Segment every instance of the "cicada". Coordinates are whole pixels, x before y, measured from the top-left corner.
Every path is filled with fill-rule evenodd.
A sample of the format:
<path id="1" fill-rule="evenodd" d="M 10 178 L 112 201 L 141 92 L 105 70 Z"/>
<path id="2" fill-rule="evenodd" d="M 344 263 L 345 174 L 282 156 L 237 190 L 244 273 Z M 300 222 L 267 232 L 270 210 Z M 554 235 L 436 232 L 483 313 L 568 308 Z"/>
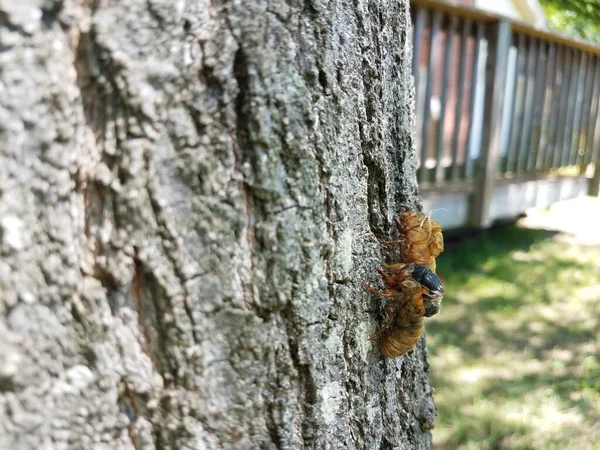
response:
<path id="1" fill-rule="evenodd" d="M 441 281 L 437 275 L 427 267 L 416 264 L 395 264 L 378 270 L 381 275 L 386 286 L 385 291 L 377 291 L 363 283 L 363 287 L 367 292 L 390 299 L 384 307 L 388 317 L 387 323 L 370 338 L 378 342 L 378 347 L 383 356 L 390 358 L 396 358 L 412 350 L 418 341 L 423 331 L 424 325 L 424 317 L 430 317 L 438 312 L 443 293 Z"/>
<path id="2" fill-rule="evenodd" d="M 442 229 L 439 223 L 424 213 L 413 211 L 406 206 L 401 206 L 402 210 L 395 220 L 401 237 L 394 241 L 382 241 L 386 244 L 403 244 L 401 259 L 405 261 L 389 265 L 378 270 L 386 286 L 385 291 L 377 291 L 363 284 L 365 290 L 373 294 L 390 299 L 384 307 L 388 317 L 386 324 L 372 336 L 370 340 L 376 340 L 380 351 L 385 357 L 394 358 L 402 355 L 414 348 L 424 329 L 424 317 L 430 317 L 439 311 L 443 293 L 441 280 L 436 274 L 436 259 L 444 249 Z"/>

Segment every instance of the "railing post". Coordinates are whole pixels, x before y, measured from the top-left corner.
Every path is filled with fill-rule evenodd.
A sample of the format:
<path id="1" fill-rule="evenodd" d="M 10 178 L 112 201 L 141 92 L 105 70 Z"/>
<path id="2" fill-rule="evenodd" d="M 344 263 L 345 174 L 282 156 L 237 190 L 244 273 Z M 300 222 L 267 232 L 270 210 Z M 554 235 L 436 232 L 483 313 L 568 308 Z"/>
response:
<path id="1" fill-rule="evenodd" d="M 590 181 L 589 190 L 589 195 L 592 196 L 598 197 L 600 193 L 600 149 L 596 148 L 595 160 L 594 175 Z M 593 140 L 593 135 L 592 138 Z"/>
<path id="2" fill-rule="evenodd" d="M 493 26 L 488 36 L 486 71 L 486 81 L 484 105 L 483 128 L 481 147 L 476 165 L 474 195 L 473 193 L 470 215 L 470 225 L 474 227 L 486 227 L 490 225 L 490 209 L 493 192 L 493 186 L 497 175 L 501 136 L 502 115 L 504 103 L 508 58 L 511 42 L 511 23 L 505 20 L 501 20 Z"/>

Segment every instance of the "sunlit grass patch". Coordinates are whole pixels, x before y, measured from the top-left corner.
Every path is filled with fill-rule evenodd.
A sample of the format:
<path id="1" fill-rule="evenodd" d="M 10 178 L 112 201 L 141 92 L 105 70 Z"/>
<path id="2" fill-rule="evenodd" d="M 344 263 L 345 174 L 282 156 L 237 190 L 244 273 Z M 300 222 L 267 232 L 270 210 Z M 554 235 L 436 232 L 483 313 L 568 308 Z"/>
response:
<path id="1" fill-rule="evenodd" d="M 441 312 L 427 323 L 427 334 L 433 383 L 439 415 L 434 433 L 434 449 L 596 449 L 600 440 L 600 248 L 586 245 L 562 234 L 510 226 L 468 241 L 447 250 L 438 260 L 438 271 L 444 279 L 446 293 Z"/>

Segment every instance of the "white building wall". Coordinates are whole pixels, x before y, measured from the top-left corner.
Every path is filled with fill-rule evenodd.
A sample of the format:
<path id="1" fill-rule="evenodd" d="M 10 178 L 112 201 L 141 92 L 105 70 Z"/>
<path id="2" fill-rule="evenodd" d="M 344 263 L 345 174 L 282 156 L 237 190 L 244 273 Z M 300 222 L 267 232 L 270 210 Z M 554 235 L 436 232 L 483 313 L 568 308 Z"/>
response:
<path id="1" fill-rule="evenodd" d="M 475 6 L 481 9 L 485 10 L 506 16 L 510 18 L 517 19 L 530 23 L 536 26 L 545 27 L 546 25 L 546 18 L 540 5 L 537 0 L 475 0 Z"/>

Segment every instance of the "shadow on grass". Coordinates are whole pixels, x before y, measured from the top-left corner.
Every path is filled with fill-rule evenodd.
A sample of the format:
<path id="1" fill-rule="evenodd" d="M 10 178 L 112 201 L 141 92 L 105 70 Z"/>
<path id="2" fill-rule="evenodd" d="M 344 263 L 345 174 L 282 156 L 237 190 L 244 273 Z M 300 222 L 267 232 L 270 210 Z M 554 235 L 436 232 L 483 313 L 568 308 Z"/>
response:
<path id="1" fill-rule="evenodd" d="M 541 373 L 537 374 L 528 374 L 512 380 L 490 380 L 485 388 L 481 390 L 481 395 L 485 397 L 500 396 L 513 399 L 520 399 L 534 390 L 539 388 L 548 386 L 552 387 L 553 394 L 557 395 L 560 400 L 566 409 L 575 408 L 587 418 L 591 420 L 596 420 L 598 405 L 592 405 L 583 398 L 578 396 L 572 396 L 572 393 L 582 389 L 591 389 L 600 390 L 600 382 L 597 377 L 591 374 L 580 378 L 574 378 L 573 374 L 555 375 L 548 373 Z"/>
<path id="2" fill-rule="evenodd" d="M 560 411 L 570 412 L 575 411 L 590 424 L 597 424 L 599 411 L 597 403 L 586 399 L 585 396 L 572 396 L 574 392 L 589 390 L 600 390 L 597 377 L 591 376 L 581 379 L 574 379 L 572 375 L 553 376 L 552 374 L 541 373 L 524 375 L 515 379 L 491 379 L 486 381 L 478 392 L 478 397 L 488 399 L 488 409 L 471 407 L 465 402 L 437 402 L 441 425 L 452 430 L 452 434 L 442 442 L 433 447 L 438 450 L 463 448 L 465 444 L 469 448 L 496 449 L 512 448 L 525 449 L 535 449 L 558 448 L 570 449 L 591 447 L 570 446 L 567 438 L 564 444 L 560 444 L 560 438 L 549 436 L 547 443 L 537 443 L 532 436 L 535 426 L 517 418 L 512 414 L 504 415 L 502 403 L 522 403 L 525 417 L 528 409 L 534 410 L 527 397 L 536 395 L 541 398 L 554 397 Z M 557 435 L 567 436 L 585 432 L 587 425 L 583 423 L 580 431 L 571 425 L 556 430 Z M 437 383 L 437 389 L 458 391 L 463 387 L 462 383 L 446 381 Z M 511 445 L 511 439 L 520 443 Z M 590 436 L 593 443 L 594 437 Z"/>
<path id="3" fill-rule="evenodd" d="M 485 300 L 486 305 L 481 308 L 473 308 L 478 312 L 470 312 L 452 321 L 431 321 L 428 325 L 429 339 L 439 345 L 460 347 L 468 358 L 481 358 L 493 351 L 495 347 L 500 346 L 504 349 L 522 352 L 526 349 L 532 357 L 543 358 L 548 350 L 559 348 L 566 350 L 576 350 L 578 345 L 594 340 L 596 336 L 595 330 L 574 325 L 564 325 L 552 320 L 540 317 L 535 317 L 536 323 L 546 331 L 531 332 L 524 322 L 523 327 L 515 330 L 502 328 L 497 319 L 487 316 L 485 312 L 498 311 L 493 305 L 504 300 L 497 297 L 492 297 Z M 524 304 L 520 301 L 512 301 L 516 309 Z M 451 308 L 446 304 L 444 308 Z M 507 310 L 501 310 L 504 314 Z M 536 342 L 532 341 L 535 336 Z"/>
<path id="4" fill-rule="evenodd" d="M 517 250 L 527 250 L 533 245 L 547 240 L 559 233 L 551 230 L 518 228 L 515 224 L 482 232 L 475 236 L 458 238 L 445 242 L 445 251 L 438 261 L 438 270 L 441 274 L 468 271 L 479 271 L 484 262 L 492 255 L 498 257 L 508 254 Z"/>
<path id="5" fill-rule="evenodd" d="M 578 247 L 555 238 L 557 232 L 519 228 L 514 225 L 459 242 L 450 242 L 445 253 L 438 260 L 438 271 L 444 279 L 446 293 L 441 313 L 427 323 L 433 383 L 440 395 L 436 396 L 440 414 L 438 434 L 445 437 L 434 448 L 586 448 L 588 443 L 600 438 L 600 427 L 592 425 L 600 421 L 600 406 L 600 342 L 596 339 L 600 332 L 600 263 L 594 250 L 582 244 Z M 544 420 L 545 408 L 551 410 L 558 425 L 554 433 L 542 433 L 533 424 Z M 515 422 L 515 408 L 528 412 Z M 573 425 L 573 417 L 579 417 L 582 424 Z M 592 290 L 585 298 L 582 293 L 585 289 Z M 580 439 L 572 447 L 569 439 Z M 596 431 L 586 435 L 586 427 Z"/>
<path id="6" fill-rule="evenodd" d="M 441 445 L 434 445 L 434 449 L 439 450 L 454 450 L 464 443 L 471 442 L 477 443 L 478 447 L 470 447 L 473 448 L 500 449 L 505 448 L 503 443 L 512 436 L 528 434 L 531 428 L 523 424 L 515 423 L 492 416 L 483 416 L 476 414 L 467 414 L 457 422 L 455 433 L 452 437 Z M 446 416 L 455 412 L 440 408 L 439 412 L 441 416 Z M 534 447 L 524 446 L 518 448 L 521 450 L 534 450 Z"/>

